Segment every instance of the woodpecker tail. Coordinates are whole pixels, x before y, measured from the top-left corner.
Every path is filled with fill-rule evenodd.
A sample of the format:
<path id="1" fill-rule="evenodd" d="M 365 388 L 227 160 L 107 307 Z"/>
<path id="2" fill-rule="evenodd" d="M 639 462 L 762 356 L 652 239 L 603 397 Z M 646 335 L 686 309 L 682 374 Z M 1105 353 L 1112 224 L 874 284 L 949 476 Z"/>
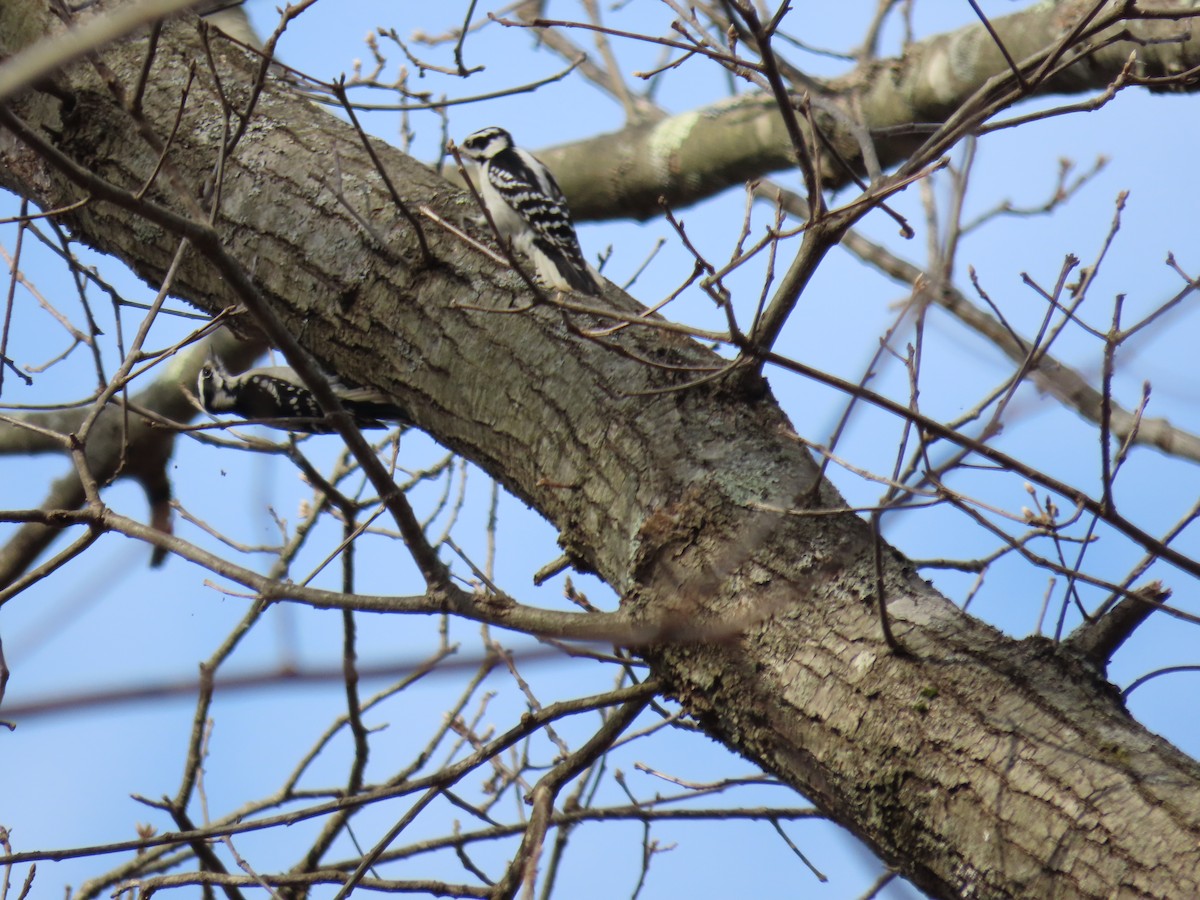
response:
<path id="1" fill-rule="evenodd" d="M 601 292 L 601 285 L 598 278 L 583 259 L 581 254 L 574 259 L 560 248 L 538 240 L 535 245 L 538 275 L 544 283 L 555 289 L 575 291 L 590 296 L 599 296 Z"/>

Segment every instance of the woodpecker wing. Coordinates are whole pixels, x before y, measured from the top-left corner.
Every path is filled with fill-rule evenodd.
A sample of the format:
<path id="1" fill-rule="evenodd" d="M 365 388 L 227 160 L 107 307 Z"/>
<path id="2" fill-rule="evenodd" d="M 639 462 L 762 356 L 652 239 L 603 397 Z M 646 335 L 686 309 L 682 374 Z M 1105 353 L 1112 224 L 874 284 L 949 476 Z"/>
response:
<path id="1" fill-rule="evenodd" d="M 593 296 L 600 290 L 584 259 L 565 197 L 550 171 L 526 151 L 509 146 L 491 158 L 485 167 L 486 175 L 491 185 L 503 200 L 529 229 L 531 246 L 550 260 L 561 277 L 573 289 Z"/>
<path id="2" fill-rule="evenodd" d="M 283 378 L 264 369 L 246 373 L 241 381 L 237 404 L 233 411 L 248 419 L 296 418 L 307 419 L 321 419 L 324 414 L 312 393 L 301 384 L 295 383 L 300 380 L 292 372 L 293 378 Z"/>
<path id="3" fill-rule="evenodd" d="M 292 385 L 297 389 L 308 390 L 297 372 L 289 366 L 265 366 L 249 370 L 242 376 L 263 376 Z"/>

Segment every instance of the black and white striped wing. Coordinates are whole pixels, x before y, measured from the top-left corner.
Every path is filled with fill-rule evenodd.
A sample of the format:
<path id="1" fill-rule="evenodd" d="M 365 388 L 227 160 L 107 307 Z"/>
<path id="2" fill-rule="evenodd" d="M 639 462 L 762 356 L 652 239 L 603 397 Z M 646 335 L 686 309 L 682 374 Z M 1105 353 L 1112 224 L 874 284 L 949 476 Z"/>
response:
<path id="1" fill-rule="evenodd" d="M 509 147 L 492 158 L 485 168 L 489 184 L 529 232 L 527 252 L 539 252 L 546 256 L 562 279 L 572 289 L 588 294 L 598 294 L 598 287 L 584 259 L 564 195 L 549 170 L 526 151 Z M 505 226 L 498 220 L 497 225 L 506 231 Z"/>
<path id="2" fill-rule="evenodd" d="M 243 417 L 253 419 L 282 419 L 287 418 L 320 419 L 324 414 L 312 393 L 305 387 L 290 380 L 278 377 L 263 370 L 247 374 L 241 384 L 234 412 Z"/>

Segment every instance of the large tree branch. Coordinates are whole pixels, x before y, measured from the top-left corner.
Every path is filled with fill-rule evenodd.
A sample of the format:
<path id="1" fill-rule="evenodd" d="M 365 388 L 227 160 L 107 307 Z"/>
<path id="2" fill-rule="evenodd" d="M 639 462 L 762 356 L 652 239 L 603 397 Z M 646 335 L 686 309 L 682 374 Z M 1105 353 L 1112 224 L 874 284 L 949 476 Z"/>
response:
<path id="1" fill-rule="evenodd" d="M 682 335 L 630 327 L 599 342 L 578 333 L 591 319 L 542 305 L 513 313 L 513 302 L 524 299 L 521 281 L 446 231 L 426 227 L 436 266 L 425 265 L 416 239 L 351 130 L 288 92 L 269 84 L 234 154 L 223 161 L 222 205 L 215 223 L 226 254 L 242 263 L 279 319 L 317 359 L 347 378 L 397 395 L 424 429 L 485 468 L 554 523 L 571 558 L 597 572 L 622 595 L 629 615 L 658 623 L 672 614 L 687 627 L 688 643 L 663 638 L 645 653 L 656 673 L 713 737 L 794 785 L 924 889 L 940 896 L 1179 897 L 1200 891 L 1195 848 L 1200 840 L 1200 767 L 1133 721 L 1097 674 L 1045 640 L 1012 641 L 959 611 L 919 579 L 899 553 L 883 552 L 879 572 L 871 531 L 851 514 L 787 515 L 766 511 L 811 498 L 817 512 L 845 506 L 829 484 L 812 491 L 817 469 L 806 452 L 784 434 L 788 421 L 768 393 L 732 393 L 717 382 L 670 392 L 722 361 Z M 88 63 L 57 77 L 50 91 L 21 95 L 11 107 L 41 138 L 96 176 L 134 191 L 158 168 L 159 154 Z M 162 278 L 177 243 L 167 217 L 148 218 L 95 201 L 65 217 L 76 235 L 124 260 L 152 283 Z M 212 177 L 225 129 L 212 81 L 200 68 L 167 155 L 174 184 L 199 186 Z M 180 89 L 201 52 L 193 33 L 179 25 L 164 30 L 143 100 L 145 122 L 165 136 L 180 109 Z M 44 207 L 66 206 L 84 195 L 78 183 L 10 132 L 0 132 L 0 180 Z M 412 159 L 379 144 L 376 150 L 411 209 L 424 205 L 444 220 L 459 221 L 473 213 L 469 201 Z M 232 301 L 225 280 L 200 252 L 183 261 L 175 283 L 179 292 L 213 313 Z M 224 95 L 245 103 L 258 64 L 217 48 Z M 133 84 L 145 58 L 146 42 L 132 41 L 103 54 L 106 69 Z M 876 606 L 881 585 L 905 656 L 891 653 L 880 638 Z M 359 219 L 345 212 L 327 181 L 336 151 L 347 195 L 362 198 Z M 162 207 L 186 217 L 188 204 L 157 184 L 148 196 Z M 722 640 L 692 640 L 696 624 L 709 625 Z M 625 311 L 638 308 L 611 290 L 605 300 Z"/>

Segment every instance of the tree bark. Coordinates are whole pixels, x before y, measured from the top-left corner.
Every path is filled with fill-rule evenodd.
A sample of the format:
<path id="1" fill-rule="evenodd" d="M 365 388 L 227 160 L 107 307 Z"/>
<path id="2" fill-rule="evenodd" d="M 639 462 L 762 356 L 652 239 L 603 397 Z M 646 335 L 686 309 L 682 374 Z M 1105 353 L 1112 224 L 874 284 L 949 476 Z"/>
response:
<path id="1" fill-rule="evenodd" d="M 423 258 L 414 230 L 393 204 L 353 130 L 269 80 L 247 131 L 223 167 L 217 251 L 200 244 L 182 268 L 175 291 L 212 313 L 234 301 L 213 259 L 221 251 L 239 261 L 291 332 L 331 371 L 396 395 L 423 429 L 484 468 L 554 523 L 573 562 L 604 577 L 656 639 L 640 650 L 710 736 L 791 784 L 924 890 L 941 897 L 1175 898 L 1200 895 L 1200 766 L 1134 722 L 1100 675 L 1043 638 L 1014 641 L 965 614 L 923 582 L 899 553 L 884 546 L 877 571 L 875 538 L 827 483 L 813 492 L 816 468 L 768 391 L 688 382 L 723 361 L 693 340 L 652 328 L 633 327 L 599 340 L 579 335 L 597 320 L 529 302 L 522 281 L 420 214 L 422 205 L 487 242 L 470 200 L 415 161 L 380 143 L 374 145 L 410 212 L 419 216 L 434 262 Z M 213 80 L 193 24 L 165 27 L 146 84 L 142 130 L 86 60 L 8 107 L 43 141 L 81 168 L 73 173 L 7 128 L 0 129 L 0 180 L 46 209 L 67 206 L 91 192 L 97 199 L 62 218 L 79 238 L 122 259 L 152 284 L 161 279 L 178 243 L 169 216 L 145 211 L 86 178 L 99 177 L 130 193 L 144 185 L 160 162 L 146 127 L 166 143 L 193 63 L 196 76 L 149 201 L 181 217 L 214 175 L 224 128 Z M 257 63 L 213 41 L 221 88 L 239 110 L 246 105 Z M 103 65 L 125 86 L 136 84 L 149 46 L 142 37 L 104 51 Z M 0 2 L 0 53 L 12 54 L 5 18 L 43 10 L 34 0 Z M 903 655 L 892 653 L 881 637 L 876 597 L 881 583 Z M 632 312 L 641 308 L 610 286 L 603 303 Z M 338 190 L 374 228 L 369 235 L 335 198 Z"/>

